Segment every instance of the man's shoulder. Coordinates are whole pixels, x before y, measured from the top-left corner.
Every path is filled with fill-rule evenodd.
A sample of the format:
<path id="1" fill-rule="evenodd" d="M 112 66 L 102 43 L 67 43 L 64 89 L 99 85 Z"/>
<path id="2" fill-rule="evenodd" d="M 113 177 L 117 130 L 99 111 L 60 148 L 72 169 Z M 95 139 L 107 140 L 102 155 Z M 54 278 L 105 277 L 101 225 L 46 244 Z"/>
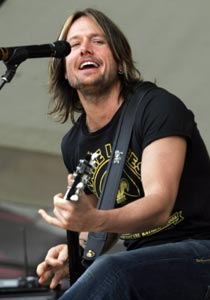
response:
<path id="1" fill-rule="evenodd" d="M 135 92 L 137 96 L 138 95 L 145 92 L 145 95 L 143 99 L 141 107 L 142 109 L 142 106 L 151 107 L 155 107 L 159 106 L 159 108 L 166 109 L 170 107 L 171 108 L 181 107 L 185 109 L 187 108 L 183 101 L 177 96 L 165 88 L 159 86 L 155 83 L 147 81 L 145 81 L 138 85 Z"/>

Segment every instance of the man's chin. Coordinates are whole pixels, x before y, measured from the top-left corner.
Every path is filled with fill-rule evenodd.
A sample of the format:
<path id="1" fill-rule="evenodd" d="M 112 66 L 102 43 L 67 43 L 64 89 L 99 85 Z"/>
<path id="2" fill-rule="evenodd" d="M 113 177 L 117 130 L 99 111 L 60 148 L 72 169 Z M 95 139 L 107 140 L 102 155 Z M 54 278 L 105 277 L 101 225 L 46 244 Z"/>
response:
<path id="1" fill-rule="evenodd" d="M 94 79 L 87 78 L 87 80 L 80 81 L 78 80 L 72 83 L 71 86 L 79 92 L 80 92 L 84 95 L 88 95 L 99 96 L 109 93 L 112 88 L 116 83 L 116 78 L 112 77 L 111 77 L 107 79 L 103 76 L 100 76 Z"/>
<path id="2" fill-rule="evenodd" d="M 88 93 L 92 92 L 96 93 L 98 89 L 99 89 L 103 88 L 104 82 L 104 80 L 98 79 L 96 80 L 87 80 L 82 82 L 78 82 L 72 85 L 72 84 L 70 85 L 74 88 L 83 93 Z"/>
<path id="3" fill-rule="evenodd" d="M 83 85 L 77 88 L 77 90 L 83 94 L 84 95 L 97 95 L 99 92 L 100 90 L 100 94 L 102 90 L 101 89 L 99 85 L 98 84 L 96 85 Z"/>

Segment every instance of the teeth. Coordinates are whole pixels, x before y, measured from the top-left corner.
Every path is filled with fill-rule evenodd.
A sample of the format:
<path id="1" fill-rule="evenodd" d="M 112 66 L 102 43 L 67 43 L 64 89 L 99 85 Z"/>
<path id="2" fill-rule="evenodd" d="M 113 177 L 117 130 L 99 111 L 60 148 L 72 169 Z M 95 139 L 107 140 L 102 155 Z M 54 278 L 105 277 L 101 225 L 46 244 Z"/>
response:
<path id="1" fill-rule="evenodd" d="M 86 62 L 85 62 L 80 65 L 80 69 L 84 68 L 86 66 L 92 66 L 99 67 L 99 65 L 97 63 L 90 61 Z"/>

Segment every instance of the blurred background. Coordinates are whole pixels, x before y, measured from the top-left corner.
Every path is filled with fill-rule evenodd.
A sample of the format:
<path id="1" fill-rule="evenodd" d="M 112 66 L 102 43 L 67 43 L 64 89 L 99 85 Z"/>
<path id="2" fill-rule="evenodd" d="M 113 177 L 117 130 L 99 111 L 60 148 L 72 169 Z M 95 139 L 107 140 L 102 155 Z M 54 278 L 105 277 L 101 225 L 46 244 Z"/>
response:
<path id="1" fill-rule="evenodd" d="M 209 104 L 210 52 L 210 20 L 209 16 L 210 8 L 210 0 L 132 0 L 128 1 L 122 0 L 90 1 L 74 0 L 0 0 L 0 47 L 7 47 L 49 43 L 55 41 L 66 18 L 76 10 L 91 7 L 101 10 L 117 23 L 127 37 L 133 50 L 134 59 L 144 78 L 152 81 L 156 79 L 158 84 L 176 94 L 194 113 L 201 133 L 206 143 L 208 150 L 210 150 L 209 121 L 210 108 Z M 0 92 L 0 263 L 0 277 L 12 278 L 23 275 L 25 271 L 24 266 L 25 257 L 23 248 L 27 248 L 29 269 L 27 273 L 34 274 L 35 267 L 44 257 L 48 248 L 57 243 L 65 241 L 65 232 L 51 227 L 42 221 L 36 211 L 41 207 L 51 211 L 53 194 L 66 191 L 66 170 L 63 165 L 60 150 L 60 143 L 63 135 L 71 127 L 71 123 L 59 124 L 47 116 L 48 105 L 50 97 L 47 87 L 48 77 L 48 58 L 26 60 L 20 65 L 11 83 L 5 85 Z M 0 76 L 4 74 L 6 70 L 4 63 L 0 62 Z"/>

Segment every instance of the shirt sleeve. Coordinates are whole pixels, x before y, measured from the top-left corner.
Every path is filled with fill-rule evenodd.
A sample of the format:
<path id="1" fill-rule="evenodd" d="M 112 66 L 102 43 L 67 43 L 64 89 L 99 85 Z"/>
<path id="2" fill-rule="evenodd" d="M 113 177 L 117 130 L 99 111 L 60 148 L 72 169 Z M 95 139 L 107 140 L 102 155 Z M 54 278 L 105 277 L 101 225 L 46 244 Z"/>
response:
<path id="1" fill-rule="evenodd" d="M 170 136 L 180 136 L 185 138 L 190 141 L 193 131 L 195 124 L 193 112 L 189 111 L 182 101 L 175 96 L 163 89 L 158 88 L 153 90 L 147 95 L 143 101 L 142 105 L 139 106 L 139 110 L 137 114 L 138 117 L 136 121 L 138 123 L 137 128 L 140 128 L 140 137 L 142 141 L 142 149 L 152 142 L 158 139 Z"/>

